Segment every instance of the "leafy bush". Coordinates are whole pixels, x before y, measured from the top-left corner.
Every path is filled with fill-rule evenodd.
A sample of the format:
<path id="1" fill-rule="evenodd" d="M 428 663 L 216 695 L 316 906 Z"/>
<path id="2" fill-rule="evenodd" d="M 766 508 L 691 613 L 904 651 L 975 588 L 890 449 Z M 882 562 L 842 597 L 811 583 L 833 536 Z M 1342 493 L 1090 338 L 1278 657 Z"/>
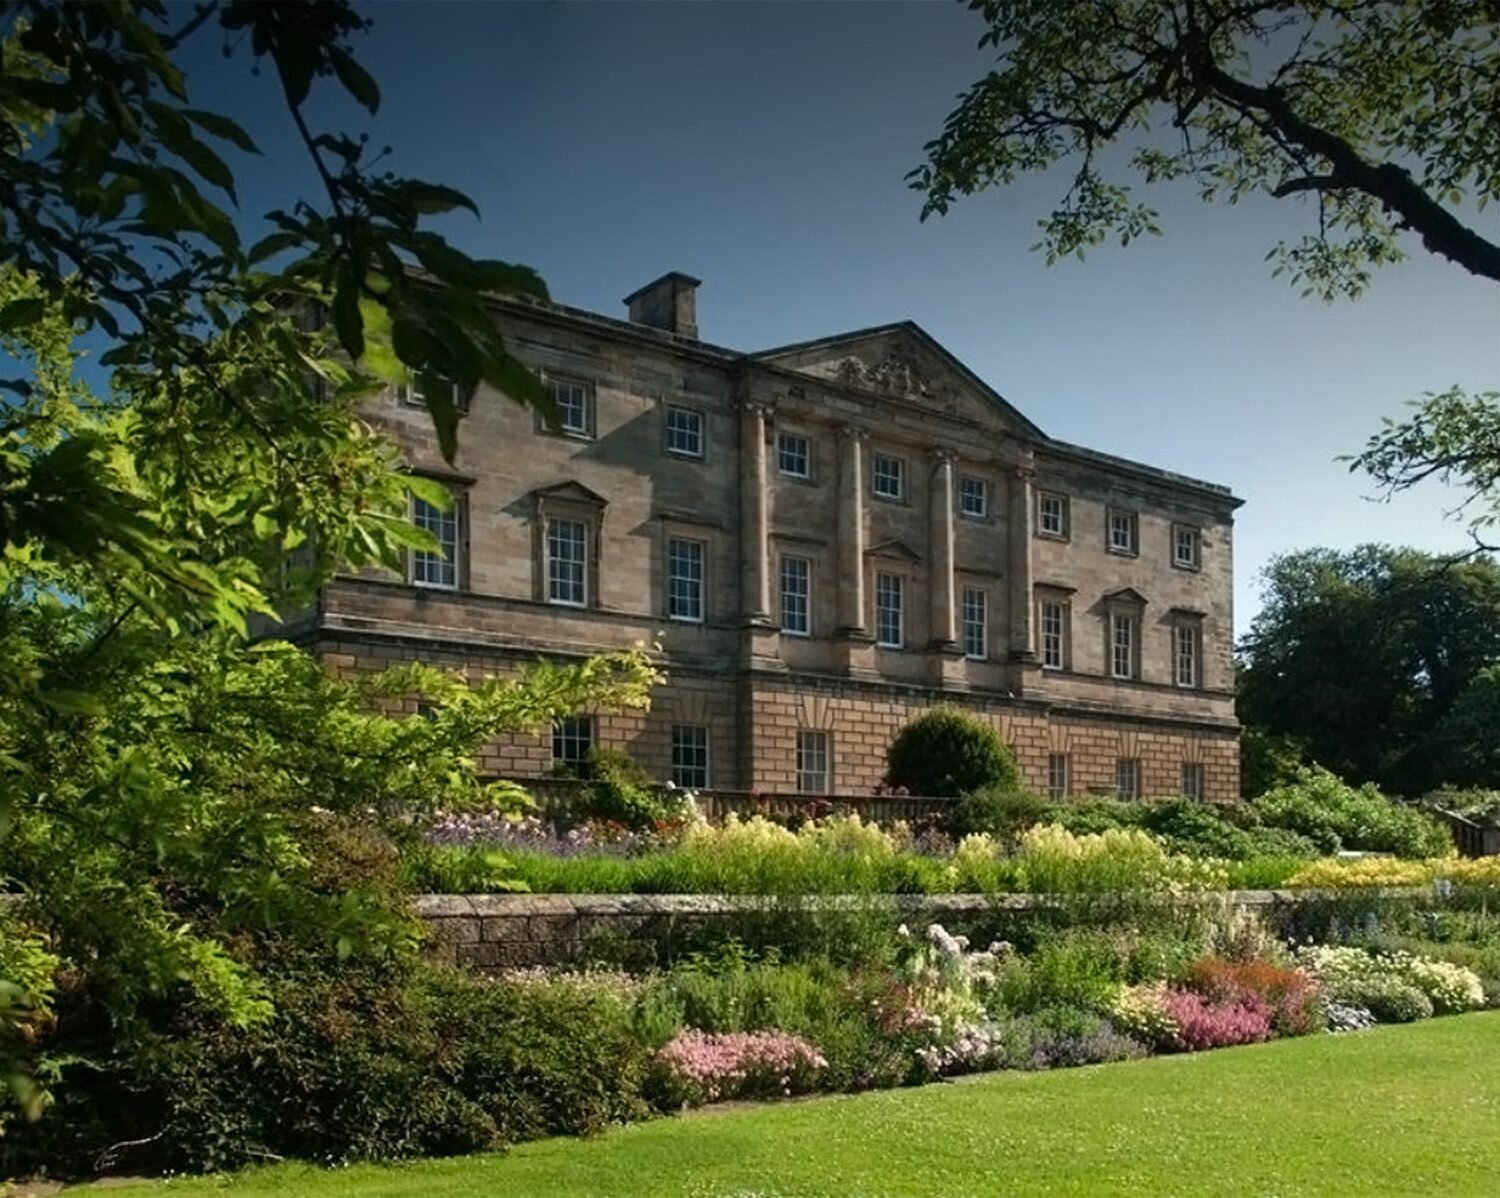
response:
<path id="1" fill-rule="evenodd" d="M 913 794 L 954 798 L 987 788 L 1019 790 L 1021 778 L 1013 755 L 991 724 L 973 715 L 952 708 L 940 707 L 925 712 L 904 726 L 890 745 L 887 756 L 887 783 Z"/>
<path id="2" fill-rule="evenodd" d="M 494 1123 L 502 1144 L 556 1135 L 584 1135 L 647 1113 L 642 1091 L 650 1059 L 631 1022 L 636 987 L 618 976 L 606 977 L 602 984 L 580 984 L 566 977 L 507 983 L 489 981 L 453 971 L 441 971 L 426 989 L 439 1044 L 444 1052 L 439 1075 Z"/>
<path id="3" fill-rule="evenodd" d="M 1437 1011 L 1451 1012 L 1472 1009 L 1484 1004 L 1484 992 L 1478 977 L 1463 967 L 1401 953 L 1372 954 L 1353 946 L 1308 946 L 1298 951 L 1298 962 L 1314 977 L 1330 1001 L 1368 1010 L 1379 1022 L 1406 1022 L 1431 1016 Z"/>
<path id="4" fill-rule="evenodd" d="M 956 838 L 981 833 L 1010 839 L 1051 815 L 1053 805 L 1033 793 L 1008 786 L 986 786 L 963 795 L 953 807 L 948 822 L 948 832 Z"/>
<path id="5" fill-rule="evenodd" d="M 1179 1030 L 1179 1023 L 1165 1000 L 1166 986 L 1159 982 L 1152 982 L 1118 989 L 1106 1007 L 1106 1011 L 1112 1023 L 1126 1035 L 1143 1043 L 1158 1046 L 1172 1043 Z"/>
<path id="6" fill-rule="evenodd" d="M 586 782 L 572 814 L 576 820 L 616 823 L 632 829 L 650 828 L 681 814 L 679 807 L 666 796 L 654 789 L 650 776 L 625 751 L 596 747 L 591 749 L 580 766 L 579 774 Z"/>
<path id="7" fill-rule="evenodd" d="M 1382 1023 L 1403 1023 L 1431 1017 L 1435 1011 L 1430 999 L 1417 988 L 1397 978 L 1383 975 L 1374 975 L 1349 981 L 1339 988 L 1336 1000 L 1349 1006 L 1367 1010 L 1376 1021 Z"/>
<path id="8" fill-rule="evenodd" d="M 86 1062 L 70 1067 L 59 1090 L 58 1116 L 19 1129 L 4 1142 L 7 1172 L 46 1166 L 51 1172 L 91 1172 L 101 1145 L 136 1142 L 103 1164 L 132 1171 L 230 1168 L 274 1155 L 327 1162 L 472 1152 L 548 1135 L 588 1133 L 647 1112 L 641 1094 L 648 1054 L 631 1029 L 629 999 L 565 984 L 491 982 L 453 969 L 323 962 L 299 953 L 265 970 L 276 1015 L 248 1030 L 231 1028 L 207 1012 L 184 1012 L 160 1034 L 125 1044 L 102 1028 Z"/>
<path id="9" fill-rule="evenodd" d="M 1300 1035 L 1309 1033 L 1319 1026 L 1318 992 L 1310 977 L 1300 970 L 1279 966 L 1267 960 L 1231 961 L 1210 955 L 1195 962 L 1188 972 L 1185 985 L 1217 1005 L 1263 1008 L 1269 1016 L 1271 1028 L 1279 1035 Z"/>
<path id="10" fill-rule="evenodd" d="M 1022 1013 L 1032 1013 L 1055 1008 L 1104 1010 L 1116 992 L 1127 965 L 1117 947 L 1108 944 L 1099 936 L 1075 932 L 1045 937 L 1028 956 L 1007 955 L 998 971 L 992 1008 Z"/>
<path id="11" fill-rule="evenodd" d="M 1446 829 L 1423 810 L 1393 802 L 1369 784 L 1356 790 L 1328 771 L 1316 766 L 1300 769 L 1296 781 L 1267 792 L 1253 802 L 1256 810 L 1265 824 L 1296 832 L 1314 843 L 1322 853 L 1334 853 L 1342 850 L 1387 853 L 1410 858 L 1445 856 L 1452 853 L 1452 841 Z"/>
<path id="12" fill-rule="evenodd" d="M 1170 1044 L 1180 1051 L 1200 1051 L 1268 1040 L 1272 1035 L 1271 1014 L 1262 1003 L 1212 1002 L 1195 991 L 1169 988 L 1162 992 L 1162 1003 L 1177 1027 Z"/>
<path id="13" fill-rule="evenodd" d="M 1485 992 L 1479 977 L 1468 968 L 1450 962 L 1417 957 L 1402 952 L 1386 957 L 1392 969 L 1405 981 L 1423 993 L 1432 1003 L 1435 1013 L 1452 1014 L 1477 1009 L 1485 1005 Z"/>

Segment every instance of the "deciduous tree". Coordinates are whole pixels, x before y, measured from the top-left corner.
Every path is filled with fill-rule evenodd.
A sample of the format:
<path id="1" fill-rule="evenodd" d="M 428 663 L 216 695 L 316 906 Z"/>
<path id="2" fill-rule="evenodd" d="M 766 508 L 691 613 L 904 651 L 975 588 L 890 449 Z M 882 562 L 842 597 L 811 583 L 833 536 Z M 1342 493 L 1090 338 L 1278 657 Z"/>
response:
<path id="1" fill-rule="evenodd" d="M 1240 646 L 1239 712 L 1245 723 L 1299 740 L 1313 760 L 1355 783 L 1370 781 L 1393 793 L 1418 794 L 1451 780 L 1484 785 L 1500 783 L 1500 778 L 1446 777 L 1455 759 L 1445 748 L 1455 721 L 1479 706 L 1478 683 L 1500 660 L 1500 566 L 1485 556 L 1457 564 L 1411 550 L 1366 545 L 1354 551 L 1309 550 L 1277 558 L 1266 571 L 1265 603 Z M 1476 745 L 1469 761 L 1484 760 L 1484 749 Z"/>
<path id="2" fill-rule="evenodd" d="M 1276 268 L 1323 297 L 1362 292 L 1371 269 L 1402 257 L 1404 231 L 1429 250 L 1482 277 L 1500 281 L 1500 242 L 1472 214 L 1500 197 L 1500 16 L 1492 0 L 1409 3 L 1354 0 L 1120 0 L 1062 4 L 1041 0 L 970 0 L 986 26 L 980 45 L 994 48 L 998 66 L 965 93 L 909 182 L 925 196 L 923 216 L 946 212 L 956 199 L 1063 163 L 1073 173 L 1064 197 L 1041 222 L 1048 259 L 1081 253 L 1115 235 L 1125 242 L 1157 229 L 1157 214 L 1125 180 L 1189 182 L 1208 201 L 1234 202 L 1254 194 L 1313 200 L 1316 222 L 1304 238 L 1275 247 Z"/>

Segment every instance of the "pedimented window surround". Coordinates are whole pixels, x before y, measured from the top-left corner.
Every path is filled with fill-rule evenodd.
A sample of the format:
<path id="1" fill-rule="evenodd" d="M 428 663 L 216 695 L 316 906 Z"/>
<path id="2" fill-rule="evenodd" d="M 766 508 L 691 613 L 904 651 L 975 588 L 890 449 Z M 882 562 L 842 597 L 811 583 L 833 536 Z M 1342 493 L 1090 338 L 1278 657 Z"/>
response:
<path id="1" fill-rule="evenodd" d="M 584 608 L 598 607 L 600 603 L 600 576 L 605 564 L 602 560 L 602 536 L 607 500 L 581 484 L 570 481 L 532 491 L 533 552 L 532 556 L 533 598 L 541 602 Z M 564 569 L 553 570 L 553 550 L 567 550 L 572 544 L 571 530 L 558 526 L 554 522 L 582 525 L 583 579 L 581 599 L 574 601 L 565 577 L 569 572 Z"/>

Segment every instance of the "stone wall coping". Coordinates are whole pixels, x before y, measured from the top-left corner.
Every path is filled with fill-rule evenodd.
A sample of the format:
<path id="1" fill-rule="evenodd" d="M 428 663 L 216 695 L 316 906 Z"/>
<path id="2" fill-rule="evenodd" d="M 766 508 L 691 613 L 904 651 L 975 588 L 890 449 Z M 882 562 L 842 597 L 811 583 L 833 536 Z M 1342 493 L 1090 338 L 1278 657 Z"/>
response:
<path id="1" fill-rule="evenodd" d="M 753 911 L 794 901 L 805 908 L 831 910 L 877 905 L 899 912 L 922 912 L 1044 909 L 1060 905 L 1058 896 L 1033 894 L 953 894 L 810 895 L 791 898 L 776 895 L 630 894 L 559 894 L 507 893 L 466 895 L 428 894 L 413 896 L 415 910 L 422 918 L 641 915 L 709 915 Z M 1432 894 L 1428 886 L 1330 891 L 1289 889 L 1216 891 L 1180 895 L 1182 902 L 1223 900 L 1238 907 L 1263 907 L 1356 897 L 1418 897 Z"/>

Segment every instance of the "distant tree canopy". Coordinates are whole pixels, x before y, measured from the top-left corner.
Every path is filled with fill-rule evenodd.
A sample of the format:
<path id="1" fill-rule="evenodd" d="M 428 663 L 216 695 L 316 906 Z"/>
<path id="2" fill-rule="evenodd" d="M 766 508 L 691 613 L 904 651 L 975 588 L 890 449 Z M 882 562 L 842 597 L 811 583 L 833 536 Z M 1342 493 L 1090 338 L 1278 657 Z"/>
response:
<path id="1" fill-rule="evenodd" d="M 1403 257 L 1398 234 L 1410 230 L 1427 249 L 1480 276 L 1500 281 L 1500 245 L 1470 220 L 1465 205 L 1500 201 L 1500 10 L 1492 0 L 1421 3 L 1332 0 L 1100 0 L 1083 4 L 1047 0 L 969 0 L 988 27 L 979 43 L 997 51 L 997 67 L 967 91 L 909 180 L 925 197 L 923 216 L 945 213 L 956 199 L 1065 162 L 1073 172 L 1067 192 L 1041 223 L 1048 259 L 1078 254 L 1114 235 L 1124 242 L 1157 229 L 1157 213 L 1122 180 L 1189 181 L 1206 201 L 1234 202 L 1251 194 L 1313 198 L 1317 217 L 1311 233 L 1273 250 L 1278 270 L 1320 296 L 1357 295 L 1367 286 L 1370 269 Z"/>
<path id="2" fill-rule="evenodd" d="M 1500 565 L 1487 556 L 1454 563 L 1412 550 L 1367 545 L 1351 551 L 1309 550 L 1276 558 L 1266 571 L 1265 605 L 1240 645 L 1239 711 L 1246 725 L 1302 744 L 1310 758 L 1354 782 L 1373 781 L 1392 793 L 1417 794 L 1444 784 L 1500 786 L 1500 613 Z"/>

